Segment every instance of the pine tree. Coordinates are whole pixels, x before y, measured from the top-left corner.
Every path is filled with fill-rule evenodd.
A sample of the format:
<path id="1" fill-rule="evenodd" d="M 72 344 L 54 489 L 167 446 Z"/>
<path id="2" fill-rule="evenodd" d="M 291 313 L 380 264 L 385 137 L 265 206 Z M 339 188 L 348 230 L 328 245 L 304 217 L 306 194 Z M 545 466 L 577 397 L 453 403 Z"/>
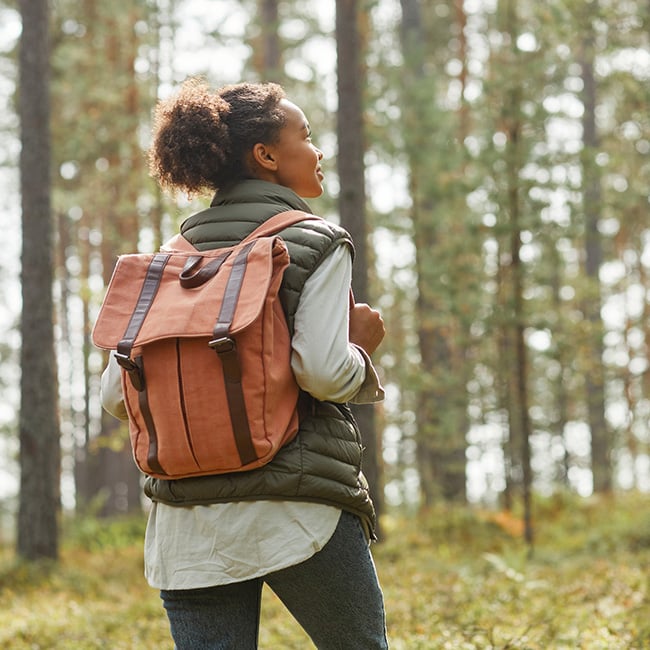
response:
<path id="1" fill-rule="evenodd" d="M 481 249 L 472 215 L 466 205 L 468 163 L 462 142 L 467 135 L 468 119 L 467 107 L 461 102 L 455 111 L 446 106 L 450 80 L 442 71 L 448 56 L 448 34 L 457 33 L 465 18 L 463 11 L 449 3 L 425 5 L 414 0 L 402 0 L 401 40 L 404 64 L 400 72 L 401 133 L 407 158 L 412 202 L 411 214 L 417 282 L 416 318 L 420 369 L 417 381 L 416 427 L 417 462 L 424 505 L 430 505 L 439 498 L 464 502 L 466 497 L 466 435 L 469 429 L 467 383 L 471 377 L 470 324 L 474 320 L 475 298 L 481 279 L 475 273 Z M 461 73 L 466 69 L 461 61 Z"/>
<path id="2" fill-rule="evenodd" d="M 341 223 L 350 233 L 355 244 L 355 261 L 352 280 L 352 287 L 356 301 L 370 303 L 369 280 L 368 228 L 366 214 L 365 169 L 364 163 L 365 145 L 364 120 L 364 69 L 363 60 L 365 39 L 362 24 L 361 4 L 356 0 L 336 0 L 337 77 L 338 99 L 337 124 L 338 154 L 337 165 L 340 185 L 339 208 Z M 381 446 L 376 429 L 375 413 L 373 405 L 355 405 L 353 410 L 361 432 L 365 448 L 364 471 L 368 479 L 372 498 L 378 514 L 383 513 L 383 485 L 381 467 Z"/>
<path id="3" fill-rule="evenodd" d="M 70 437 L 75 449 L 75 478 L 78 507 L 84 507 L 99 498 L 105 515 L 140 508 L 139 472 L 133 463 L 126 429 L 97 406 L 98 374 L 105 363 L 89 343 L 93 316 L 119 253 L 137 251 L 151 210 L 153 230 L 161 230 L 155 223 L 160 217 L 152 185 L 148 179 L 141 140 L 141 129 L 148 121 L 155 94 L 145 53 L 151 54 L 156 41 L 150 8 L 144 3 L 126 3 L 121 11 L 99 2 L 71 3 L 59 3 L 54 17 L 55 31 L 53 98 L 56 118 L 54 134 L 54 169 L 60 170 L 55 179 L 55 204 L 61 226 L 60 251 L 61 294 L 68 299 L 61 305 L 60 318 L 69 337 L 61 343 L 66 351 L 68 381 L 62 387 Z"/>
<path id="4" fill-rule="evenodd" d="M 19 59 L 19 109 L 21 140 L 20 168 L 23 236 L 21 277 L 23 303 L 21 325 L 21 396 L 19 425 L 20 437 L 20 503 L 18 519 L 17 553 L 27 560 L 58 557 L 58 537 L 57 518 L 60 502 L 60 455 L 57 398 L 56 360 L 54 347 L 52 242 L 53 234 L 50 189 L 50 103 L 49 18 L 48 3 L 44 0 L 21 0 L 20 7 L 23 28 Z"/>

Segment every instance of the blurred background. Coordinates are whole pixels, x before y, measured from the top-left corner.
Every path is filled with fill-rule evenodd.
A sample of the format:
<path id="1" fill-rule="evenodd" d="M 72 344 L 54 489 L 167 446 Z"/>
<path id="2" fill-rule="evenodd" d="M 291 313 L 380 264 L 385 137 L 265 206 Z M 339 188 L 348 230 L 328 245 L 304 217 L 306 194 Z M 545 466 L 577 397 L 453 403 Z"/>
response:
<path id="1" fill-rule="evenodd" d="M 494 510 L 524 508 L 530 542 L 531 496 L 568 492 L 583 496 L 650 490 L 649 420 L 650 288 L 650 4 L 645 0 L 365 0 L 361 2 L 285 0 L 59 0 L 49 9 L 49 70 L 54 327 L 58 392 L 57 479 L 63 511 L 109 516 L 146 509 L 125 428 L 100 410 L 99 377 L 107 359 L 90 343 L 90 331 L 118 253 L 154 250 L 211 197 L 171 197 L 161 194 L 147 172 L 145 156 L 155 101 L 171 94 L 188 75 L 203 75 L 213 87 L 243 80 L 280 82 L 311 121 L 314 143 L 325 152 L 325 196 L 310 203 L 315 212 L 352 230 L 360 253 L 355 270 L 355 292 L 382 311 L 388 335 L 374 357 L 388 394 L 381 407 L 359 413 L 367 449 L 366 467 L 380 511 L 418 512 L 441 503 L 474 504 Z M 0 499 L 3 540 L 12 539 L 20 495 L 21 311 L 21 134 L 17 109 L 21 15 L 15 3 L 0 2 L 0 228 L 4 245 L 0 263 Z"/>

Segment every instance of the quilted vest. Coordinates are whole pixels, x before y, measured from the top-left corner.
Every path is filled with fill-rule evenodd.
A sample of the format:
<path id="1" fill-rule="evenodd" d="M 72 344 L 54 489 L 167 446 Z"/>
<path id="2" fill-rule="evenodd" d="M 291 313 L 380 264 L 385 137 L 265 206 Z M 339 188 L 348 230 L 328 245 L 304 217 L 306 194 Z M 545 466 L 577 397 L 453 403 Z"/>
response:
<path id="1" fill-rule="evenodd" d="M 265 466 L 247 472 L 173 480 L 165 480 L 148 477 L 145 482 L 145 493 L 153 500 L 171 505 L 182 506 L 245 500 L 281 499 L 325 503 L 351 512 L 361 518 L 370 537 L 374 537 L 375 515 L 366 480 L 361 470 L 362 454 L 361 436 L 348 405 L 317 401 L 305 395 L 301 401 L 299 434 Z M 211 207 L 192 216 L 181 225 L 181 233 L 197 248 L 203 250 L 229 246 L 241 240 L 259 224 L 278 212 L 295 209 L 311 212 L 309 206 L 288 188 L 263 181 L 248 180 L 229 191 L 218 193 Z M 341 245 L 353 246 L 347 231 L 331 223 L 310 221 L 285 229 L 281 234 L 289 251 L 291 262 L 285 273 L 281 290 L 281 298 L 291 333 L 300 294 L 307 279 L 334 248 Z"/>

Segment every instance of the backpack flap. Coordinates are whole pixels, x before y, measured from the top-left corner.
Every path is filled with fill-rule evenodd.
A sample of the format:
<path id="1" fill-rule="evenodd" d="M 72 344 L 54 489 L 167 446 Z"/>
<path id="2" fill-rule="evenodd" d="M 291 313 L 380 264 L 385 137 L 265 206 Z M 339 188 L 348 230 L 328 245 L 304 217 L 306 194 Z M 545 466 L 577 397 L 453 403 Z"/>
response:
<path id="1" fill-rule="evenodd" d="M 140 346 L 164 338 L 212 336 L 221 312 L 221 296 L 225 296 L 232 311 L 229 333 L 235 334 L 244 330 L 258 317 L 269 294 L 277 293 L 284 270 L 289 265 L 289 256 L 285 245 L 279 237 L 263 237 L 246 245 L 200 253 L 170 251 L 166 253 L 124 255 L 119 258 L 93 330 L 93 343 L 102 349 L 116 349 L 125 336 L 135 315 L 143 319 L 138 331 L 133 333 L 133 346 Z M 185 288 L 181 280 L 187 265 L 199 266 L 196 273 L 216 260 L 221 262 L 213 275 L 195 287 Z M 236 295 L 225 293 L 229 279 L 241 273 L 241 283 Z"/>

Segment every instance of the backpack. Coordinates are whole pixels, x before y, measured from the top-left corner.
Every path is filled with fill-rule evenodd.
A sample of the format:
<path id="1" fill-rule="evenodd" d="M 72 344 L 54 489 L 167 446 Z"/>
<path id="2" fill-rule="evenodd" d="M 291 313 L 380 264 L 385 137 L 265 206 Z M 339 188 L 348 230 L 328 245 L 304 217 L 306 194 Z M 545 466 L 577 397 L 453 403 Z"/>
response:
<path id="1" fill-rule="evenodd" d="M 171 479 L 249 470 L 267 464 L 282 446 L 294 438 L 298 430 L 297 406 L 299 391 L 290 365 L 291 339 L 278 293 L 289 258 L 287 247 L 276 233 L 296 222 L 320 218 L 295 210 L 274 215 L 236 246 L 199 252 L 180 235 L 176 235 L 155 254 L 127 254 L 119 257 L 91 335 L 96 346 L 113 352 L 122 369 L 122 388 L 129 421 L 129 431 L 135 462 L 144 473 L 158 478 Z"/>

